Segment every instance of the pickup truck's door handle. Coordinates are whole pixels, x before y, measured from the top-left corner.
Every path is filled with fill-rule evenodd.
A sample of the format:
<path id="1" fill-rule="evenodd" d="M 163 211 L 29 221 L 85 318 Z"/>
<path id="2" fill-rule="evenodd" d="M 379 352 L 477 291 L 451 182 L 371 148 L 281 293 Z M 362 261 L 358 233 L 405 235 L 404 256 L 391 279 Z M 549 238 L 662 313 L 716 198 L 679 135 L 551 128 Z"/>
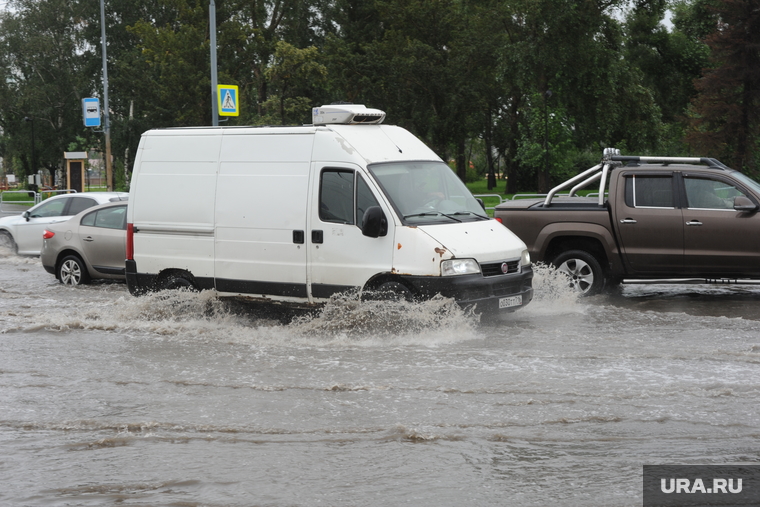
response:
<path id="1" fill-rule="evenodd" d="M 633 219 L 628 218 L 626 219 L 621 219 L 620 222 L 622 224 L 636 224 L 637 222 L 637 221 Z"/>
<path id="2" fill-rule="evenodd" d="M 687 227 L 688 226 L 699 226 L 703 225 L 702 222 L 701 222 L 697 220 L 693 220 L 686 222 Z"/>

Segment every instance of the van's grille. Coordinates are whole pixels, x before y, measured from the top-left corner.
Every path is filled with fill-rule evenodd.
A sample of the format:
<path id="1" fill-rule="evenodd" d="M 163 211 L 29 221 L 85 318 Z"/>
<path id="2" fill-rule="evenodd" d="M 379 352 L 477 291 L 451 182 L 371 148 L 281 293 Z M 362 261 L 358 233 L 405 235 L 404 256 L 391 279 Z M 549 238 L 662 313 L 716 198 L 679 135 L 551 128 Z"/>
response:
<path id="1" fill-rule="evenodd" d="M 483 276 L 486 277 L 515 273 L 519 273 L 519 260 L 513 260 L 515 261 L 498 262 L 494 263 L 482 264 L 481 268 Z M 503 264 L 507 264 L 507 269 L 506 274 L 502 269 Z"/>

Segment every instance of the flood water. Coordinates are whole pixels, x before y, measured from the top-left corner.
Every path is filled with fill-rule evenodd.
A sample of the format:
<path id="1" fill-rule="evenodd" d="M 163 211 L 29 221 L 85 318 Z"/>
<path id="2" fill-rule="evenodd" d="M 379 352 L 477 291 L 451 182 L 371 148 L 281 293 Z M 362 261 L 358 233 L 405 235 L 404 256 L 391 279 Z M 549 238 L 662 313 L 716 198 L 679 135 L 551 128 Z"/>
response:
<path id="1" fill-rule="evenodd" d="M 499 323 L 483 324 L 445 299 L 416 305 L 388 302 L 359 304 L 351 298 L 333 301 L 320 315 L 303 315 L 289 324 L 204 293 L 175 293 L 133 298 L 122 283 L 98 283 L 81 287 L 64 287 L 42 269 L 39 259 L 0 254 L 0 505 L 51 506 L 147 505 L 152 506 L 545 506 L 641 506 L 642 464 L 758 464 L 760 452 L 760 285 L 624 285 L 619 293 L 579 300 L 548 270 L 537 270 L 535 302 Z"/>

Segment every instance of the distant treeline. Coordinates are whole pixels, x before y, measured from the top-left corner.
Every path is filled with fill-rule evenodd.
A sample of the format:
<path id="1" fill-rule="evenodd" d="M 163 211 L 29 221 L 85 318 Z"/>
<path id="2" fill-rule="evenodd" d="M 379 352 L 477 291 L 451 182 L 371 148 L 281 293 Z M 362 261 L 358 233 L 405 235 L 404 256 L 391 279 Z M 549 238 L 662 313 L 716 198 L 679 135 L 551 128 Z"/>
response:
<path id="1" fill-rule="evenodd" d="M 556 181 L 596 163 L 604 147 L 614 146 L 629 154 L 713 156 L 754 176 L 760 169 L 760 4 L 753 0 L 216 0 L 219 84 L 239 85 L 241 114 L 222 125 L 302 124 L 310 122 L 310 107 L 341 101 L 359 103 L 386 111 L 388 123 L 404 126 L 423 139 L 466 180 L 488 176 L 503 191 L 546 190 Z M 103 96 L 100 6 L 96 0 L 10 0 L 0 18 L 0 151 L 6 170 L 22 177 L 43 168 L 52 172 L 63 167 L 63 151 L 102 150 L 103 134 L 83 125 L 81 99 Z M 209 0 L 105 0 L 111 132 L 117 188 L 125 188 L 141 132 L 155 127 L 211 125 Z"/>

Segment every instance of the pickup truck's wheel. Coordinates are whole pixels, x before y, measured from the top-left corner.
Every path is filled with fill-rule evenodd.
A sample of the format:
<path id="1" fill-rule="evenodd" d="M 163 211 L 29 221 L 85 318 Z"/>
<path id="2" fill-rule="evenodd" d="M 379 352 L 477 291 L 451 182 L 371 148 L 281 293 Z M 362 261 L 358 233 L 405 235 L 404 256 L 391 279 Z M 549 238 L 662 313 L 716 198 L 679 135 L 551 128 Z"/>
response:
<path id="1" fill-rule="evenodd" d="M 558 270 L 567 274 L 570 278 L 570 285 L 584 296 L 596 294 L 600 292 L 604 286 L 604 274 L 601 266 L 598 260 L 591 254 L 583 250 L 570 250 L 560 254 L 554 259 L 552 263 Z"/>

